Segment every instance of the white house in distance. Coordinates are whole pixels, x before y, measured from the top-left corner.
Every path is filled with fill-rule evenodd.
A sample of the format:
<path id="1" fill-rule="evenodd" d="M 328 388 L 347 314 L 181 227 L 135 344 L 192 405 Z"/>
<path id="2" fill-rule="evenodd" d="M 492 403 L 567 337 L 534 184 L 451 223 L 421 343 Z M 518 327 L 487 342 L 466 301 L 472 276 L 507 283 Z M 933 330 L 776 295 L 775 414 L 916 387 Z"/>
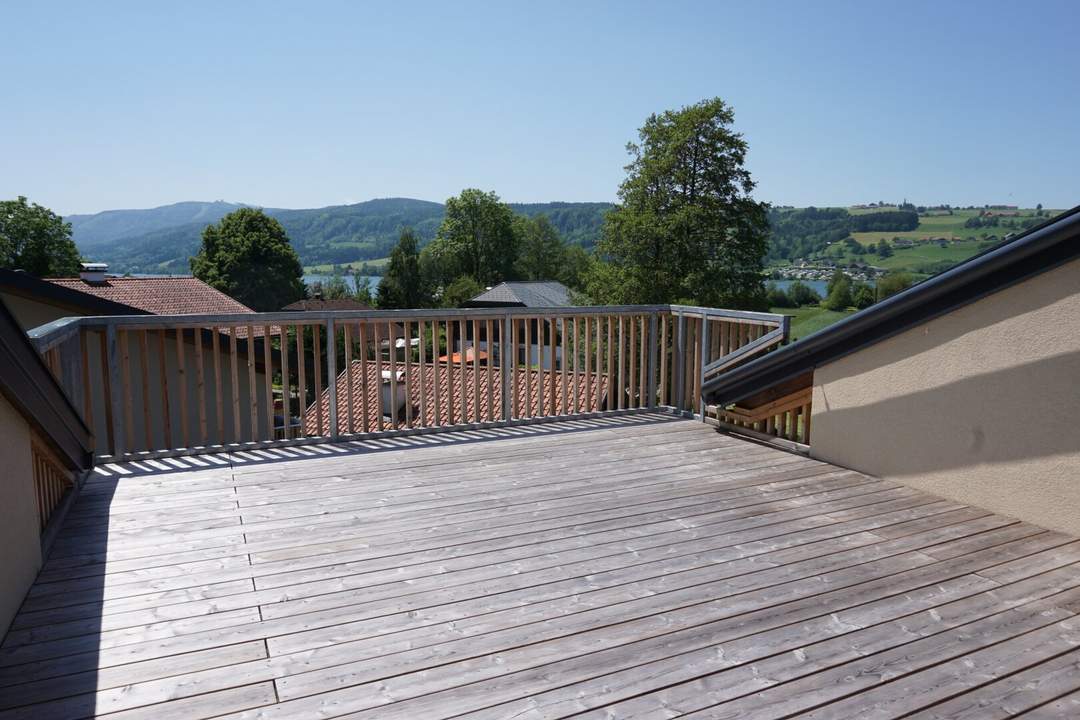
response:
<path id="1" fill-rule="evenodd" d="M 569 288 L 556 281 L 512 281 L 501 283 L 488 289 L 461 305 L 465 308 L 560 308 L 572 306 Z M 518 345 L 518 362 L 545 369 L 560 369 L 562 365 L 562 351 L 550 336 L 551 327 L 541 327 L 538 321 L 532 320 L 530 324 L 530 343 L 527 348 L 523 341 Z M 471 329 L 464 341 L 466 349 L 474 344 L 482 350 L 488 351 L 488 342 L 482 331 L 478 339 L 471 338 Z M 498 346 L 494 350 L 494 357 L 498 359 Z"/>

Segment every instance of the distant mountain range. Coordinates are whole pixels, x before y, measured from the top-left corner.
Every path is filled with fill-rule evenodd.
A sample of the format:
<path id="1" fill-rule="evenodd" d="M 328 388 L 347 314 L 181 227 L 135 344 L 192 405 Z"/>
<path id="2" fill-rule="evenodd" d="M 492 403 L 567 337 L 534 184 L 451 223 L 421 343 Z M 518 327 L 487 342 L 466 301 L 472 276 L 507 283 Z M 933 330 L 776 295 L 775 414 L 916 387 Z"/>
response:
<path id="1" fill-rule="evenodd" d="M 74 239 L 81 253 L 90 260 L 110 263 L 110 271 L 141 273 L 189 273 L 188 258 L 197 252 L 203 228 L 246 204 L 218 202 L 183 202 L 151 209 L 112 210 L 90 215 L 72 215 L 65 218 L 73 227 Z M 339 206 L 300 210 L 264 208 L 265 212 L 281 222 L 306 267 L 376 260 L 388 255 L 403 227 L 411 226 L 425 243 L 434 237 L 445 211 L 441 203 L 405 198 L 389 198 Z M 567 241 L 591 247 L 599 237 L 604 212 L 613 206 L 608 203 L 581 203 L 554 202 L 533 204 L 510 204 L 514 211 L 527 216 L 546 214 Z"/>

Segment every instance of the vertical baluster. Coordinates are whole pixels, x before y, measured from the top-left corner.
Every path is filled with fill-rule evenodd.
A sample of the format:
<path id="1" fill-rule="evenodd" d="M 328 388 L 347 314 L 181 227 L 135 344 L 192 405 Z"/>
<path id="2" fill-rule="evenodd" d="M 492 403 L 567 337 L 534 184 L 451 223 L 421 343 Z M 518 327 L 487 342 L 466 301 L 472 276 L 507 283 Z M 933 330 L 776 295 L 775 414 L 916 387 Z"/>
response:
<path id="1" fill-rule="evenodd" d="M 537 392 L 535 414 L 537 416 L 543 416 L 545 403 L 544 393 L 545 389 L 545 378 L 544 369 L 546 357 L 544 339 L 545 325 L 543 317 L 537 317 L 535 321 L 536 323 L 536 342 L 538 350 L 538 356 L 536 382 Z"/>
<path id="2" fill-rule="evenodd" d="M 90 381 L 87 335 L 89 331 L 85 327 L 79 328 L 79 336 L 81 367 L 81 376 L 83 407 L 83 417 L 87 426 L 93 434 L 94 428 L 92 387 Z"/>
<path id="3" fill-rule="evenodd" d="M 263 352 L 265 411 L 267 430 L 264 439 L 274 440 L 275 420 L 272 382 L 273 378 L 272 352 L 271 341 L 272 336 L 270 325 L 264 325 L 262 338 Z"/>
<path id="4" fill-rule="evenodd" d="M 620 410 L 626 407 L 626 331 L 625 318 L 623 315 L 619 315 L 619 407 Z"/>
<path id="5" fill-rule="evenodd" d="M 290 345 L 287 325 L 282 324 L 279 328 L 279 344 L 281 359 L 282 413 L 283 417 L 283 439 L 290 439 L 292 433 L 291 424 L 291 385 L 289 355 L 290 351 Z"/>
<path id="6" fill-rule="evenodd" d="M 532 392 L 531 388 L 532 382 L 531 338 L 530 339 L 531 327 L 531 319 L 527 317 L 523 319 L 524 345 L 524 392 L 522 412 L 522 417 L 527 417 L 531 416 L 532 408 Z"/>
<path id="7" fill-rule="evenodd" d="M 194 352 L 196 375 L 197 410 L 199 425 L 199 444 L 205 447 L 208 443 L 208 434 L 205 389 L 205 378 L 203 348 L 203 330 L 201 326 L 193 329 Z"/>
<path id="8" fill-rule="evenodd" d="M 343 375 L 345 379 L 346 411 L 347 418 L 345 424 L 348 434 L 356 433 L 355 412 L 353 357 L 353 341 L 350 322 L 346 321 L 343 325 L 344 355 L 345 366 Z"/>
<path id="9" fill-rule="evenodd" d="M 583 400 L 584 404 L 583 409 L 584 413 L 593 411 L 592 402 L 591 371 L 592 359 L 591 324 L 592 326 L 591 317 L 587 315 L 583 318 L 584 355 L 583 362 Z"/>
<path id="10" fill-rule="evenodd" d="M 434 414 L 432 424 L 434 426 L 438 426 L 442 424 L 440 374 L 441 370 L 440 347 L 441 324 L 437 318 L 432 321 L 432 383 L 433 405 Z"/>
<path id="11" fill-rule="evenodd" d="M 570 414 L 569 402 L 568 369 L 569 364 L 568 347 L 567 339 L 569 326 L 567 318 L 564 316 L 559 318 L 559 325 L 558 329 L 559 335 L 559 360 L 561 383 L 560 414 L 565 415 Z"/>
<path id="12" fill-rule="evenodd" d="M 458 352 L 458 358 L 457 375 L 459 380 L 460 408 L 459 423 L 464 424 L 469 421 L 468 404 L 469 395 L 468 391 L 467 378 L 466 350 L 465 346 L 466 338 L 466 323 L 464 319 L 459 318 L 457 322 Z"/>
<path id="13" fill-rule="evenodd" d="M 637 381 L 637 326 L 636 317 L 632 315 L 627 317 L 627 322 L 629 332 L 629 336 L 627 350 L 629 356 L 628 385 L 627 407 L 633 408 L 638 406 L 640 390 Z"/>
<path id="14" fill-rule="evenodd" d="M 327 374 L 328 424 L 328 433 L 330 437 L 335 439 L 340 437 L 339 410 L 337 393 L 338 379 L 336 345 L 337 333 L 335 320 L 331 317 L 325 320 L 326 332 Z"/>
<path id="15" fill-rule="evenodd" d="M 474 319 L 471 321 L 472 343 L 472 378 L 473 390 L 472 394 L 473 408 L 472 418 L 473 422 L 481 422 L 480 401 L 480 376 L 478 347 L 479 333 L 479 327 L 478 320 Z"/>
<path id="16" fill-rule="evenodd" d="M 191 434 L 188 425 L 188 388 L 187 349 L 184 343 L 184 328 L 178 327 L 176 331 L 176 377 L 179 384 L 176 394 L 180 401 L 180 440 L 186 448 L 191 447 Z M 192 330 L 192 334 L 198 331 L 198 327 Z"/>
<path id="17" fill-rule="evenodd" d="M 119 438 L 119 430 L 117 426 L 120 417 L 119 408 L 119 397 L 113 393 L 117 387 L 116 376 L 118 374 L 116 333 L 114 325 L 110 325 L 99 334 L 99 350 L 104 386 L 103 398 L 104 402 L 106 426 L 106 443 L 109 454 L 114 456 L 118 454 L 117 445 Z"/>
<path id="18" fill-rule="evenodd" d="M 320 324 L 311 324 L 313 339 L 313 355 L 314 405 L 316 416 L 316 433 L 321 436 L 325 434 L 324 427 L 324 421 L 322 389 L 322 328 Z"/>
<path id="19" fill-rule="evenodd" d="M 412 353 L 411 355 L 412 326 L 410 321 L 406 320 L 403 324 L 404 335 L 405 391 L 406 404 L 405 409 L 406 419 L 406 427 L 411 427 L 413 423 L 412 396 L 413 387 L 412 374 Z"/>
<path id="20" fill-rule="evenodd" d="M 372 392 L 368 368 L 368 355 L 369 349 L 368 330 L 370 326 L 365 320 L 357 324 L 360 352 L 360 364 L 359 368 L 360 382 L 360 432 L 366 433 L 372 431 L 372 424 L 370 416 L 370 405 L 369 398 Z M 378 379 L 374 386 L 378 389 Z"/>
<path id="21" fill-rule="evenodd" d="M 544 377 L 548 385 L 548 403 L 547 414 L 550 418 L 559 414 L 558 398 L 559 384 L 557 345 L 558 341 L 556 317 L 551 317 L 546 321 L 547 341 L 549 366 Z"/>
<path id="22" fill-rule="evenodd" d="M 379 320 L 372 323 L 373 339 L 375 350 L 375 370 L 374 374 L 376 386 L 376 431 L 380 432 L 384 430 L 384 412 L 383 391 L 381 339 L 380 324 Z"/>
<path id="23" fill-rule="evenodd" d="M 298 392 L 298 400 L 300 419 L 300 425 L 299 436 L 305 436 L 309 434 L 307 422 L 308 412 L 308 407 L 306 389 L 306 354 L 304 346 L 304 325 L 297 324 L 295 330 L 297 357 Z"/>
<path id="24" fill-rule="evenodd" d="M 427 321 L 420 319 L 418 323 L 418 350 L 419 396 L 419 410 L 418 427 L 425 427 L 431 424 L 429 417 L 427 382 L 427 372 L 426 329 Z"/>
<path id="25" fill-rule="evenodd" d="M 519 389 L 521 382 L 521 378 L 518 361 L 518 349 L 521 335 L 519 329 L 519 319 L 515 317 L 511 317 L 511 339 L 510 348 L 511 352 L 508 355 L 509 364 L 508 369 L 511 374 L 510 388 L 512 407 L 512 418 L 520 417 Z"/>
<path id="26" fill-rule="evenodd" d="M 174 448 L 171 424 L 171 417 L 170 398 L 168 378 L 166 344 L 166 331 L 162 328 L 157 331 L 158 343 L 159 373 L 159 384 L 161 389 L 163 429 L 165 448 Z"/>
<path id="27" fill-rule="evenodd" d="M 398 334 L 394 323 L 388 321 L 387 326 L 387 331 L 389 339 L 389 344 L 390 358 L 388 363 L 390 370 L 390 406 L 391 429 L 398 429 L 399 423 L 398 383 L 397 379 L 399 367 L 397 357 L 397 344 Z"/>
<path id="28" fill-rule="evenodd" d="M 668 405 L 668 398 L 669 380 L 668 373 L 669 369 L 668 358 L 668 330 L 669 318 L 667 314 L 661 314 L 659 317 L 660 329 L 660 374 L 659 379 L 660 405 Z"/>
<path id="29" fill-rule="evenodd" d="M 595 332 L 595 356 L 594 375 L 590 381 L 593 387 L 594 401 L 594 411 L 600 411 L 604 410 L 603 401 L 604 403 L 602 376 L 603 378 L 603 316 L 597 315 L 595 318 L 594 328 Z"/>
<path id="30" fill-rule="evenodd" d="M 613 381 L 614 365 L 614 318 L 610 315 L 597 318 L 598 325 L 597 330 L 599 339 L 602 331 L 601 322 L 607 332 L 604 337 L 603 384 L 600 380 L 601 374 L 601 355 L 598 347 L 597 364 L 597 392 L 599 393 L 602 384 L 605 393 L 602 398 L 598 397 L 598 401 L 603 400 L 602 409 L 611 410 L 615 408 L 614 385 Z"/>
<path id="31" fill-rule="evenodd" d="M 446 409 L 446 421 L 449 426 L 455 424 L 456 406 L 455 400 L 456 384 L 453 359 L 455 326 L 453 320 L 447 318 L 444 322 L 445 327 L 446 363 L 444 371 L 446 386 L 446 395 L 445 399 Z"/>
<path id="32" fill-rule="evenodd" d="M 139 346 L 140 383 L 142 394 L 142 407 L 145 449 L 150 450 L 154 448 L 152 429 L 150 403 L 149 370 L 149 354 L 148 331 L 144 330 L 134 330 L 138 334 Z"/>
<path id="33" fill-rule="evenodd" d="M 511 338 L 513 322 L 512 315 L 508 310 L 501 321 L 500 340 L 500 384 L 502 395 L 502 405 L 501 416 L 504 421 L 510 421 L 512 414 L 512 391 L 511 364 L 513 360 L 514 352 Z"/>
<path id="34" fill-rule="evenodd" d="M 220 328 L 214 325 L 211 329 L 214 381 L 214 389 L 216 416 L 216 424 L 217 432 L 215 444 L 221 445 L 225 443 L 221 365 Z"/>
<path id="35" fill-rule="evenodd" d="M 810 428 L 812 407 L 810 402 L 808 402 L 802 406 L 802 419 L 803 417 L 801 442 L 806 445 L 810 445 Z"/>
<path id="36" fill-rule="evenodd" d="M 572 378 L 572 398 L 573 408 L 570 414 L 578 414 L 580 411 L 580 373 L 579 344 L 580 340 L 579 329 L 579 318 L 575 315 L 572 319 L 572 366 L 571 370 Z"/>
<path id="37" fill-rule="evenodd" d="M 253 442 L 258 439 L 259 431 L 257 376 L 255 358 L 255 338 L 253 325 L 248 325 L 246 329 L 246 346 L 250 418 L 250 425 L 248 439 Z"/>
<path id="38" fill-rule="evenodd" d="M 122 375 L 122 396 L 124 400 L 124 415 L 125 447 L 130 452 L 135 448 L 133 433 L 134 428 L 133 413 L 133 392 L 131 379 L 130 358 L 130 345 L 129 332 L 121 329 Z"/>
<path id="39" fill-rule="evenodd" d="M 489 421 L 496 421 L 496 414 L 494 404 L 494 365 L 495 351 L 493 330 L 494 326 L 493 320 L 489 318 L 485 321 L 486 343 L 486 373 L 487 395 L 487 414 L 486 419 Z"/>
<path id="40" fill-rule="evenodd" d="M 241 418 L 241 407 L 239 377 L 238 337 L 240 326 L 233 326 L 230 333 L 231 373 L 231 390 L 233 425 L 233 442 L 238 443 L 242 441 Z"/>

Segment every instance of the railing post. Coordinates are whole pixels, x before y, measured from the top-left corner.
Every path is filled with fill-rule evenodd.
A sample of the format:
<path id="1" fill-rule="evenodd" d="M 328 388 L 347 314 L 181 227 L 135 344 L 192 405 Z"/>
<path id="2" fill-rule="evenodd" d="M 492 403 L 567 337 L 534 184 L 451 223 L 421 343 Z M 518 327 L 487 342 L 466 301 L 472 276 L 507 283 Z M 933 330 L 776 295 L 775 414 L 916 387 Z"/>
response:
<path id="1" fill-rule="evenodd" d="M 790 336 L 790 326 L 791 316 L 785 315 L 781 315 L 780 328 L 782 331 L 782 336 L 781 345 L 785 345 L 788 343 Z"/>
<path id="2" fill-rule="evenodd" d="M 658 338 L 658 312 L 650 312 L 649 327 L 648 381 L 648 387 L 649 407 L 654 409 L 657 405 L 657 360 Z"/>
<path id="3" fill-rule="evenodd" d="M 697 387 L 699 391 L 699 408 L 702 422 L 706 422 L 706 404 L 704 394 L 704 384 L 705 368 L 708 363 L 709 339 L 709 324 L 707 314 L 702 313 L 700 340 L 700 352 L 701 362 L 698 370 Z"/>
<path id="4" fill-rule="evenodd" d="M 676 332 L 676 346 L 675 381 L 676 391 L 674 399 L 676 408 L 681 411 L 686 409 L 682 407 L 685 396 L 685 356 L 686 320 L 685 316 L 680 312 L 677 317 L 678 317 Z"/>
<path id="5" fill-rule="evenodd" d="M 512 315 L 508 311 L 504 316 L 501 337 L 500 363 L 503 413 L 503 421 L 511 420 L 512 405 L 511 388 L 511 369 L 508 360 L 515 355 L 514 350 L 511 346 L 511 333 Z"/>
<path id="6" fill-rule="evenodd" d="M 121 419 L 123 414 L 120 395 L 121 387 L 119 353 L 116 326 L 110 323 L 106 327 L 106 340 L 110 378 L 108 402 L 111 408 L 113 448 L 109 448 L 114 459 L 124 454 Z"/>
<path id="7" fill-rule="evenodd" d="M 337 414 L 337 390 L 336 383 L 337 379 L 336 358 L 336 331 L 334 319 L 329 317 L 326 322 L 327 339 L 326 343 L 327 361 L 327 384 L 329 409 L 328 416 L 330 436 L 333 440 L 340 437 Z M 391 351 L 393 352 L 393 340 L 391 340 Z M 346 381 L 351 383 L 351 379 L 347 376 Z M 316 357 L 316 362 L 320 361 Z"/>

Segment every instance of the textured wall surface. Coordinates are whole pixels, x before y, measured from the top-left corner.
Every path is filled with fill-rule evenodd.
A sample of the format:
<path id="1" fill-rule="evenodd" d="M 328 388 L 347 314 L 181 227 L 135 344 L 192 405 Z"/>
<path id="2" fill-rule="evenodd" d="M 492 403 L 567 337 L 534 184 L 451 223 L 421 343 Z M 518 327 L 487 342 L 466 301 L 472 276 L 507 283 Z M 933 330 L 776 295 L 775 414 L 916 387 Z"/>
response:
<path id="1" fill-rule="evenodd" d="M 816 370 L 814 383 L 812 452 L 815 457 L 1080 536 L 1080 262 L 1072 262 L 999 292 Z"/>

